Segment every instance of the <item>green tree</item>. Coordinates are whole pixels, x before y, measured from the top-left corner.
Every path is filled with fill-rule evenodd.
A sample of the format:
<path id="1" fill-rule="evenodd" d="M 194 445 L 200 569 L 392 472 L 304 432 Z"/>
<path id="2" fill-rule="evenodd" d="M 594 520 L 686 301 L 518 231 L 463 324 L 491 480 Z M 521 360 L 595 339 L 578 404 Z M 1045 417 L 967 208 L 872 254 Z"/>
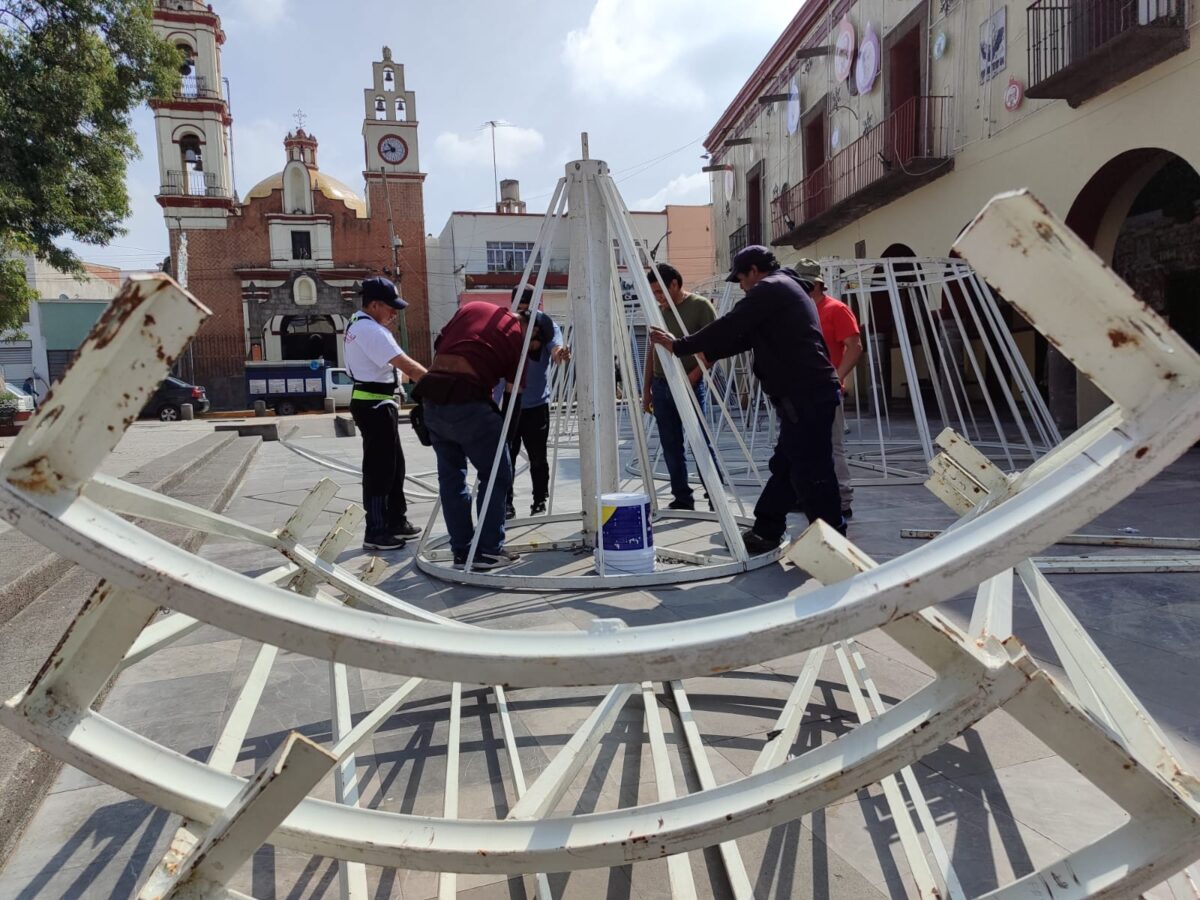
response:
<path id="1" fill-rule="evenodd" d="M 10 255 L 29 252 L 62 271 L 79 275 L 84 271 L 77 255 L 56 245 L 57 240 L 70 236 L 84 243 L 103 244 L 124 233 L 121 223 L 130 213 L 125 181 L 127 163 L 139 155 L 129 112 L 148 97 L 169 95 L 178 83 L 179 52 L 153 34 L 151 0 L 0 0 L 0 333 L 22 323 L 32 294 L 25 282 L 23 263 Z"/>

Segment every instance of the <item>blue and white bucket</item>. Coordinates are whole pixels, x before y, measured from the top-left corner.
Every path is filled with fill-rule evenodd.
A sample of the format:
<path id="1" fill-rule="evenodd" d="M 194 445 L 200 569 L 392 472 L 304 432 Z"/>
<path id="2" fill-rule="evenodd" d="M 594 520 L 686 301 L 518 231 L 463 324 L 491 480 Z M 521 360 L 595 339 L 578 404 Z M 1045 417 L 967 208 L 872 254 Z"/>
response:
<path id="1" fill-rule="evenodd" d="M 655 572 L 655 565 L 650 498 L 646 493 L 607 493 L 600 496 L 601 516 L 600 540 L 603 551 L 602 575 L 623 574 L 643 574 Z M 595 551 L 596 567 L 601 567 L 601 552 L 599 548 Z"/>

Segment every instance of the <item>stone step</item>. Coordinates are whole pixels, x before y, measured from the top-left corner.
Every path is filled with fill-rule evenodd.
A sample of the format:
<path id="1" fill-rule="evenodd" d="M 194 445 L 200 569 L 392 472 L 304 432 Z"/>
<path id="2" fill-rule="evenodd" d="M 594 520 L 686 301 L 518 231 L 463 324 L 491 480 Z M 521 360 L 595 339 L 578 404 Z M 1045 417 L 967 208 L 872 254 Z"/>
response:
<path id="1" fill-rule="evenodd" d="M 65 561 L 63 572 L 14 613 L 0 631 L 0 690 L 6 699 L 25 687 L 57 644 L 63 632 L 99 582 L 92 573 Z M 126 479 L 155 489 L 181 501 L 212 510 L 222 511 L 234 496 L 262 441 L 258 438 L 241 438 L 229 433 L 204 438 L 196 452 L 172 454 L 174 461 L 158 460 Z M 0 867 L 7 860 L 62 766 L 57 760 L 0 727 Z M 149 532 L 195 553 L 207 537 L 200 532 L 158 523 L 142 523 Z M 97 701 L 102 704 L 107 688 Z"/>
<path id="2" fill-rule="evenodd" d="M 73 564 L 14 529 L 0 533 L 0 625 L 6 623 L 64 576 Z M 214 434 L 204 436 L 181 449 L 158 458 L 123 478 L 129 483 L 167 494 L 191 473 L 237 439 L 234 434 Z"/>

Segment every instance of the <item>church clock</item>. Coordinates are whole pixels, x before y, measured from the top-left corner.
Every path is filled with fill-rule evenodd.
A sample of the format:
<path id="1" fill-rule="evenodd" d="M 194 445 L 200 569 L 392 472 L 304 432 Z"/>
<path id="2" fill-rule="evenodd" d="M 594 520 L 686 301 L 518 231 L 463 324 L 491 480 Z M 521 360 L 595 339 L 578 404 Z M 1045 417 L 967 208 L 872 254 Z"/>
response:
<path id="1" fill-rule="evenodd" d="M 380 157 L 389 164 L 400 165 L 408 156 L 409 150 L 406 141 L 398 135 L 388 134 L 379 139 L 378 146 L 378 152 Z"/>

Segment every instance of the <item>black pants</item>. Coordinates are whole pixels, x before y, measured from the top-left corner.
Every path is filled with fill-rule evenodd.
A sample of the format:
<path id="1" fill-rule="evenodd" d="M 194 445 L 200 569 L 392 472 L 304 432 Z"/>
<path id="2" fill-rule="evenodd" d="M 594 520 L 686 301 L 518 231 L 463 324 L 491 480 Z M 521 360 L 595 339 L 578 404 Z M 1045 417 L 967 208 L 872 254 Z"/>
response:
<path id="1" fill-rule="evenodd" d="M 811 402 L 786 401 L 776 405 L 780 426 L 779 437 L 769 464 L 770 476 L 755 507 L 755 532 L 769 540 L 776 540 L 784 536 L 787 513 L 799 504 L 810 523 L 820 518 L 844 533 L 845 525 L 842 517 L 838 482 L 834 467 L 832 448 L 832 423 L 840 400 Z"/>
<path id="2" fill-rule="evenodd" d="M 362 437 L 363 447 L 362 480 L 364 506 L 367 514 L 366 531 L 372 537 L 384 534 L 407 518 L 407 504 L 404 495 L 405 461 L 398 429 L 398 408 L 394 402 L 386 401 L 352 399 L 350 407 L 353 419 Z"/>
<path id="3" fill-rule="evenodd" d="M 547 448 L 550 423 L 550 408 L 548 403 L 528 408 L 519 408 L 514 414 L 508 437 L 510 455 L 515 469 L 518 451 L 523 443 L 529 459 L 534 503 L 544 502 L 548 499 L 549 481 L 549 467 L 547 457 Z M 510 505 L 514 502 L 511 487 L 507 498 Z"/>

